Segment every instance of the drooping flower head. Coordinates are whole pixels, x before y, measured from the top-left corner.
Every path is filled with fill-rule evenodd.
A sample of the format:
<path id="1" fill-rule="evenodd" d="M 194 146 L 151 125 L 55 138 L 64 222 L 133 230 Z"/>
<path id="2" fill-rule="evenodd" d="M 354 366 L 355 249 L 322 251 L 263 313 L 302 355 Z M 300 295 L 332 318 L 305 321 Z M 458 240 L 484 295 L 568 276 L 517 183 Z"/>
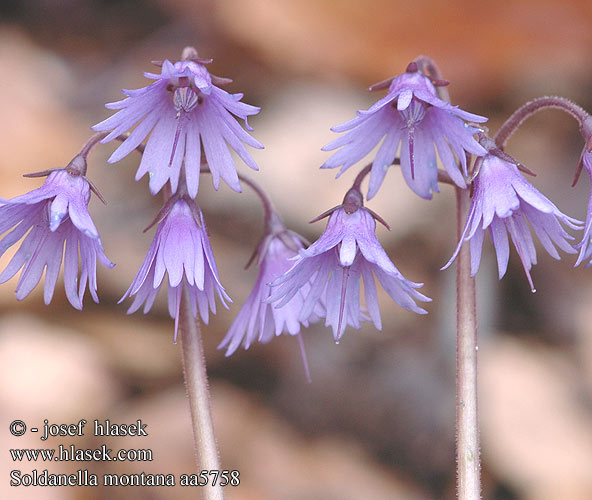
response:
<path id="1" fill-rule="evenodd" d="M 488 230 L 496 252 L 499 276 L 500 280 L 506 272 L 509 258 L 509 246 L 508 233 L 520 258 L 532 291 L 536 291 L 530 273 L 532 265 L 537 263 L 537 257 L 530 226 L 548 253 L 555 259 L 561 259 L 555 245 L 567 253 L 576 253 L 569 241 L 574 238 L 566 232 L 561 223 L 573 229 L 581 229 L 581 222 L 562 213 L 552 202 L 525 180 L 515 164 L 489 153 L 484 158 L 478 174 L 474 181 L 473 198 L 461 239 L 451 259 L 443 269 L 449 266 L 459 253 L 462 244 L 466 241 L 470 241 L 471 265 L 471 276 L 475 275 L 479 269 L 484 232 Z"/>
<path id="2" fill-rule="evenodd" d="M 113 164 L 131 152 L 150 134 L 136 177 L 136 181 L 148 173 L 151 192 L 155 195 L 169 180 L 173 194 L 177 189 L 181 169 L 184 162 L 188 193 L 194 199 L 198 190 L 202 146 L 212 175 L 214 187 L 218 190 L 220 177 L 235 191 L 241 192 L 235 165 L 228 148 L 228 144 L 250 168 L 259 169 L 243 143 L 259 149 L 264 147 L 243 129 L 232 115 L 244 120 L 247 130 L 254 130 L 248 125 L 247 117 L 258 113 L 261 109 L 241 102 L 242 94 L 230 94 L 213 84 L 224 84 L 231 81 L 210 75 L 204 64 L 212 61 L 199 59 L 194 49 L 189 48 L 184 51 L 183 61 L 173 62 L 164 59 L 160 74 L 144 73 L 145 77 L 155 80 L 150 86 L 135 90 L 123 90 L 128 97 L 121 101 L 107 104 L 106 108 L 119 110 L 116 114 L 94 126 L 95 131 L 111 131 L 101 142 L 107 142 L 134 128 L 128 138 L 117 148 L 108 161 Z"/>
<path id="3" fill-rule="evenodd" d="M 195 203 L 187 197 L 174 197 L 169 200 L 159 217 L 160 221 L 154 238 L 144 261 L 131 285 L 119 302 L 130 296 L 135 295 L 134 301 L 128 310 L 128 314 L 135 312 L 144 304 L 143 312 L 147 313 L 151 308 L 167 273 L 168 273 L 168 308 L 170 316 L 175 319 L 175 343 L 177 336 L 179 313 L 184 283 L 187 290 L 187 296 L 193 317 L 197 317 L 198 311 L 203 322 L 207 324 L 209 319 L 209 310 L 216 313 L 215 294 L 219 297 L 223 305 L 228 308 L 225 300 L 231 301 L 220 282 L 217 269 L 202 213 Z"/>
<path id="4" fill-rule="evenodd" d="M 368 199 L 372 198 L 380 188 L 389 166 L 394 162 L 400 144 L 400 162 L 403 175 L 410 188 L 421 197 L 431 200 L 433 191 L 438 193 L 437 176 L 436 149 L 443 164 L 453 181 L 461 188 L 467 187 L 463 175 L 467 177 L 466 153 L 482 156 L 487 152 L 472 136 L 480 130 L 467 124 L 465 120 L 480 123 L 488 120 L 481 116 L 466 112 L 438 98 L 433 82 L 418 70 L 416 63 L 410 63 L 406 73 L 393 78 L 390 84 L 388 94 L 366 110 L 360 110 L 354 119 L 332 128 L 333 132 L 348 132 L 322 148 L 326 151 L 342 148 L 326 161 L 321 168 L 332 168 L 341 167 L 339 175 L 366 156 L 384 138 L 373 162 L 369 186 Z M 457 165 L 457 160 L 462 166 L 462 174 Z"/>
<path id="5" fill-rule="evenodd" d="M 362 194 L 351 189 L 346 196 L 345 204 L 333 210 L 323 235 L 307 249 L 301 249 L 293 266 L 288 272 L 273 283 L 276 288 L 270 298 L 279 308 L 291 300 L 307 283 L 311 283 L 300 314 L 301 320 L 310 317 L 319 301 L 323 300 L 325 307 L 325 325 L 332 327 L 335 340 L 339 341 L 347 324 L 359 329 L 361 320 L 368 319 L 360 305 L 360 278 L 364 283 L 366 309 L 376 328 L 382 329 L 374 275 L 392 299 L 403 308 L 421 314 L 427 313 L 416 304 L 414 300 L 427 301 L 432 300 L 417 291 L 422 285 L 405 279 L 391 261 L 375 236 L 376 224 L 373 213 L 361 206 Z M 358 202 L 348 206 L 348 196 L 358 197 Z"/>
<path id="6" fill-rule="evenodd" d="M 226 350 L 226 356 L 232 355 L 242 343 L 244 349 L 248 349 L 254 341 L 266 343 L 283 333 L 300 336 L 301 324 L 307 328 L 309 321 L 314 321 L 324 314 L 324 309 L 319 302 L 313 309 L 312 314 L 305 318 L 301 318 L 300 314 L 304 303 L 304 299 L 310 290 L 310 283 L 304 283 L 301 289 L 279 308 L 268 300 L 272 292 L 271 283 L 290 269 L 299 250 L 303 248 L 304 239 L 299 235 L 286 229 L 276 216 L 276 229 L 265 236 L 259 245 L 257 251 L 257 261 L 259 268 L 259 273 L 253 289 L 218 348 Z M 306 362 L 304 357 L 304 362 L 306 370 Z"/>
<path id="7" fill-rule="evenodd" d="M 576 266 L 587 260 L 586 267 L 590 267 L 592 264 L 592 247 L 591 243 L 592 233 L 592 196 L 591 196 L 588 203 L 587 214 L 582 241 L 577 246 L 579 249 L 579 255 L 576 264 Z M 585 148 L 583 152 L 581 161 L 583 166 L 590 176 L 591 190 L 592 192 L 592 153 Z"/>
<path id="8" fill-rule="evenodd" d="M 44 301 L 46 305 L 51 303 L 63 259 L 65 292 L 70 303 L 77 309 L 82 309 L 84 295 L 87 285 L 94 301 L 98 303 L 96 272 L 97 257 L 104 267 L 111 268 L 115 265 L 106 257 L 96 228 L 88 212 L 88 204 L 90 200 L 90 185 L 81 173 L 70 169 L 56 169 L 49 174 L 43 186 L 28 193 L 3 202 L 0 208 L 0 234 L 6 233 L 9 229 L 14 228 L 0 240 L 0 256 L 26 234 L 22 244 L 0 276 L 0 284 L 8 281 L 22 268 L 16 289 L 16 298 L 21 301 L 37 286 L 45 269 Z"/>

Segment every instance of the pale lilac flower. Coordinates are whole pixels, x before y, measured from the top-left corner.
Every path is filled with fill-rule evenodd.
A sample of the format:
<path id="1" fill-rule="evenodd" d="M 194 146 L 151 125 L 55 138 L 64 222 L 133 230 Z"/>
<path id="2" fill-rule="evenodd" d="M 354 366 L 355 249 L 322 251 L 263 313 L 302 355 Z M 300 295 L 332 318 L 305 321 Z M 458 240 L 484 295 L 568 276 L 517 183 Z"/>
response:
<path id="1" fill-rule="evenodd" d="M 226 356 L 232 355 L 242 343 L 244 349 L 248 349 L 254 341 L 267 343 L 275 336 L 287 333 L 293 336 L 300 335 L 301 325 L 307 327 L 310 320 L 314 321 L 323 314 L 323 307 L 319 304 L 314 308 L 312 317 L 301 319 L 300 314 L 304 303 L 304 299 L 310 290 L 310 283 L 304 283 L 301 289 L 288 301 L 279 308 L 268 301 L 272 291 L 270 283 L 288 271 L 294 263 L 294 259 L 298 254 L 298 250 L 302 248 L 303 238 L 290 231 L 285 230 L 278 234 L 269 234 L 258 247 L 258 257 L 259 273 L 254 288 L 239 312 L 225 337 L 218 348 L 222 349 L 227 348 Z"/>
<path id="2" fill-rule="evenodd" d="M 210 310 L 216 314 L 215 293 L 218 295 L 223 305 L 228 308 L 225 300 L 231 301 L 220 283 L 217 269 L 202 213 L 192 200 L 183 198 L 171 199 L 165 208 L 166 214 L 158 226 L 154 238 L 144 261 L 131 285 L 120 301 L 121 302 L 129 296 L 135 295 L 134 301 L 128 310 L 128 314 L 135 312 L 144 304 L 143 312 L 147 313 L 151 308 L 164 280 L 165 273 L 168 273 L 168 308 L 170 316 L 175 320 L 175 341 L 176 343 L 181 296 L 185 285 L 193 317 L 197 317 L 198 310 L 204 323 L 208 323 Z"/>
<path id="3" fill-rule="evenodd" d="M 367 110 L 360 110 L 354 119 L 332 128 L 334 132 L 349 132 L 321 148 L 326 151 L 342 148 L 326 161 L 321 168 L 332 168 L 341 167 L 338 176 L 367 155 L 384 138 L 373 162 L 369 186 L 368 200 L 376 194 L 382 183 L 388 168 L 394 161 L 400 144 L 400 161 L 402 173 L 409 187 L 422 198 L 432 199 L 431 191 L 438 192 L 436 150 L 451 179 L 461 188 L 467 187 L 463 175 L 467 177 L 466 153 L 482 156 L 487 152 L 472 136 L 480 130 L 467 124 L 464 120 L 480 123 L 487 121 L 484 117 L 466 112 L 438 98 L 434 86 L 428 77 L 417 71 L 416 65 L 411 65 L 407 72 L 394 78 L 385 97 L 379 100 Z M 457 165 L 457 160 L 462 164 L 462 174 Z"/>
<path id="4" fill-rule="evenodd" d="M 104 267 L 111 268 L 115 265 L 106 257 L 96 228 L 88 212 L 88 205 L 90 198 L 90 185 L 83 176 L 70 173 L 64 169 L 50 172 L 43 186 L 28 193 L 3 202 L 0 208 L 0 235 L 14 228 L 0 240 L 0 256 L 28 232 L 20 247 L 0 276 L 0 284 L 8 281 L 22 268 L 16 289 L 16 298 L 21 301 L 37 286 L 45 269 L 44 301 L 46 305 L 51 303 L 63 258 L 64 266 L 64 285 L 67 298 L 76 309 L 82 309 L 84 295 L 87 285 L 94 301 L 98 303 L 96 273 L 96 263 L 97 257 Z"/>
<path id="5" fill-rule="evenodd" d="M 259 169 L 243 143 L 256 148 L 264 147 L 246 132 L 232 115 L 244 120 L 246 128 L 251 131 L 246 117 L 259 113 L 260 108 L 240 102 L 244 94 L 230 94 L 212 84 L 212 77 L 199 59 L 174 62 L 163 60 L 161 74 L 144 73 L 145 77 L 156 80 L 151 86 L 135 90 L 122 90 L 128 97 L 121 101 L 107 104 L 106 108 L 119 110 L 116 114 L 94 126 L 95 131 L 112 131 L 101 142 L 105 143 L 134 128 L 129 137 L 117 148 L 108 161 L 113 164 L 131 152 L 150 134 L 136 176 L 136 181 L 148 173 L 151 192 L 155 195 L 169 180 L 173 194 L 177 189 L 183 159 L 189 195 L 195 199 L 198 189 L 202 147 L 212 175 L 214 187 L 218 190 L 220 177 L 235 191 L 241 191 L 235 165 L 228 147 L 229 145 L 250 168 Z"/>
<path id="6" fill-rule="evenodd" d="M 308 319 L 321 299 L 326 307 L 325 324 L 332 327 L 335 340 L 339 341 L 347 324 L 359 329 L 361 320 L 368 319 L 360 305 L 360 277 L 364 282 L 366 309 L 376 328 L 380 330 L 382 325 L 373 273 L 393 300 L 403 308 L 424 315 L 425 310 L 417 306 L 414 300 L 427 301 L 432 300 L 415 290 L 423 285 L 405 279 L 390 260 L 375 235 L 376 222 L 370 212 L 362 207 L 350 214 L 341 206 L 331 214 L 325 231 L 321 237 L 307 249 L 301 249 L 293 267 L 273 283 L 276 288 L 270 298 L 280 308 L 311 282 L 311 286 L 306 295 L 300 315 L 301 320 Z"/>
<path id="7" fill-rule="evenodd" d="M 582 240 L 577 246 L 580 250 L 579 256 L 575 265 L 579 265 L 582 261 L 588 261 L 586 267 L 592 265 L 591 259 L 592 255 L 591 236 L 592 238 L 592 196 L 591 196 L 588 203 L 587 215 Z M 592 189 L 592 153 L 584 149 L 582 156 L 582 164 L 590 176 L 591 182 L 591 191 Z"/>
<path id="8" fill-rule="evenodd" d="M 544 247 L 553 258 L 561 259 L 554 244 L 567 253 L 577 252 L 568 241 L 575 239 L 564 230 L 560 222 L 573 229 L 581 229 L 581 222 L 564 214 L 548 199 L 529 183 L 520 173 L 516 165 L 489 153 L 484 159 L 474 183 L 473 199 L 461 239 L 451 259 L 443 269 L 449 266 L 458 254 L 463 242 L 470 241 L 471 266 L 471 277 L 478 272 L 481 257 L 484 232 L 488 228 L 496 252 L 499 276 L 500 280 L 506 272 L 509 258 L 509 247 L 508 232 L 520 258 L 531 288 L 535 291 L 530 272 L 532 265 L 537 263 L 536 252 L 529 224 Z"/>

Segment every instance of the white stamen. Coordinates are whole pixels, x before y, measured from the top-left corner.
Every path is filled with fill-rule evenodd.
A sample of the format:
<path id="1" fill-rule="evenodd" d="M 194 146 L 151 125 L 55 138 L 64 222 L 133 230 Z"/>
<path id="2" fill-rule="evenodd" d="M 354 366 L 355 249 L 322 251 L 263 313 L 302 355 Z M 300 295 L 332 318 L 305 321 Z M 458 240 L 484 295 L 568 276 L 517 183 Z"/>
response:
<path id="1" fill-rule="evenodd" d="M 183 112 L 187 113 L 193 110 L 197 106 L 198 102 L 198 97 L 196 93 L 189 87 L 179 87 L 174 90 L 173 99 L 174 106 L 178 113 Z"/>
<path id="2" fill-rule="evenodd" d="M 421 122 L 424 117 L 425 113 L 425 107 L 424 103 L 414 98 L 409 105 L 405 110 L 401 110 L 400 112 L 403 117 L 407 122 L 407 127 L 411 127 Z"/>

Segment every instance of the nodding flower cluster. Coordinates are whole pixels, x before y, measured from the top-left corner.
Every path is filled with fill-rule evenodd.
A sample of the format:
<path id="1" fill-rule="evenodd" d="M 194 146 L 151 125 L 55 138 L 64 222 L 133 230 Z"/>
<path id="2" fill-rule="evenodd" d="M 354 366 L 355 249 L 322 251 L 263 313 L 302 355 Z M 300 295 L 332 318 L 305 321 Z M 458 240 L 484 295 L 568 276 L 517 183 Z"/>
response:
<path id="1" fill-rule="evenodd" d="M 461 110 L 446 100 L 445 82 L 431 59 L 419 56 L 402 74 L 369 87 L 373 91 L 387 89 L 387 94 L 354 118 L 332 130 L 345 133 L 322 149 L 336 150 L 321 168 L 340 168 L 339 175 L 378 148 L 369 165 L 362 169 L 340 204 L 315 219 L 329 218 L 324 233 L 312 244 L 285 227 L 266 193 L 248 178 L 238 174 L 230 149 L 253 170 L 259 169 L 245 146 L 264 148 L 249 132 L 248 118 L 261 109 L 241 102 L 243 94 L 230 94 L 221 88 L 232 81 L 211 74 L 205 66 L 212 61 L 199 58 L 195 49 L 187 47 L 180 61 L 156 61 L 161 73 L 144 73 L 154 83 L 138 90 L 124 90 L 125 100 L 105 105 L 118 112 L 93 127 L 97 132 L 66 167 L 28 175 L 48 177 L 42 187 L 0 204 L 0 255 L 23 238 L 22 243 L 0 276 L 3 283 L 22 269 L 16 288 L 16 299 L 23 299 L 37 286 L 46 267 L 44 302 L 51 302 L 63 259 L 66 298 L 79 310 L 87 287 L 97 303 L 96 261 L 113 268 L 87 209 L 92 191 L 101 196 L 86 176 L 88 154 L 98 142 L 122 141 L 107 161 L 116 162 L 135 150 L 142 153 L 136 180 L 148 173 L 150 191 L 154 196 L 166 186 L 164 205 L 154 222 L 157 232 L 137 275 L 121 300 L 134 296 L 129 312 L 150 310 L 168 274 L 168 303 L 176 338 L 181 300 L 187 301 L 194 317 L 208 323 L 209 312 L 216 313 L 216 296 L 226 308 L 231 301 L 221 283 L 201 208 L 196 203 L 201 172 L 210 173 L 216 190 L 223 179 L 234 191 L 241 192 L 241 180 L 254 189 L 265 209 L 265 230 L 254 256 L 260 270 L 253 289 L 220 345 L 229 355 L 258 341 L 264 343 L 285 332 L 300 339 L 301 327 L 323 319 L 338 342 L 348 325 L 359 329 L 361 321 L 371 321 L 378 330 L 382 328 L 375 277 L 389 296 L 402 308 L 421 314 L 426 313 L 417 303 L 431 300 L 416 289 L 423 285 L 404 279 L 376 238 L 376 221 L 389 225 L 365 205 L 360 185 L 369 173 L 368 200 L 384 186 L 386 173 L 392 165 L 399 165 L 406 184 L 421 197 L 430 200 L 441 182 L 472 191 L 472 202 L 464 230 L 448 268 L 465 241 L 469 241 L 473 277 L 479 269 L 485 230 L 489 232 L 496 253 L 500 280 L 507 270 L 511 240 L 534 292 L 530 270 L 537 260 L 533 232 L 550 255 L 559 259 L 558 248 L 568 253 L 580 252 L 576 265 L 592 259 L 592 200 L 589 205 L 585 224 L 564 214 L 521 175 L 527 169 L 503 150 L 507 138 L 529 115 L 545 107 L 562 108 L 577 119 L 586 144 L 577 175 L 584 168 L 592 178 L 592 119 L 582 108 L 563 98 L 544 97 L 524 105 L 507 121 L 492 140 L 480 125 L 487 118 Z M 585 231 L 582 241 L 574 247 L 566 228 Z M 362 281 L 365 300 L 360 300 Z M 438 158 L 444 169 L 438 170 Z"/>

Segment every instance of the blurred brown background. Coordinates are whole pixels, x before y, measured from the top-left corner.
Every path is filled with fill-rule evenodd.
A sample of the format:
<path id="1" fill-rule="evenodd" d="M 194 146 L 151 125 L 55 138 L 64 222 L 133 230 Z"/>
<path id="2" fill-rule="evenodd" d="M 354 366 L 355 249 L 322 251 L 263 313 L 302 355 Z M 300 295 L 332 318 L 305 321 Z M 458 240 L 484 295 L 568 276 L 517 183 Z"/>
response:
<path id="1" fill-rule="evenodd" d="M 587 0 L 518 0 L 511 2 L 365 0 L 241 0 L 194 1 L 188 0 L 4 0 L 0 5 L 0 153 L 1 197 L 9 198 L 40 185 L 21 174 L 66 164 L 90 134 L 89 126 L 110 115 L 103 103 L 121 99 L 120 89 L 147 85 L 141 71 L 153 71 L 149 60 L 178 57 L 184 45 L 194 45 L 203 57 L 214 57 L 211 72 L 234 79 L 229 91 L 245 93 L 245 102 L 264 108 L 251 122 L 265 150 L 252 152 L 261 169 L 255 178 L 269 190 L 289 226 L 314 240 L 324 225 L 306 222 L 339 201 L 359 168 L 353 168 L 335 182 L 333 172 L 317 169 L 328 156 L 319 149 L 335 136 L 328 128 L 348 119 L 378 97 L 364 91 L 371 84 L 400 72 L 422 52 L 435 58 L 449 81 L 453 102 L 468 111 L 489 116 L 492 131 L 521 103 L 543 94 L 561 94 L 592 110 L 592 4 Z M 216 348 L 254 282 L 255 269 L 242 270 L 261 231 L 261 209 L 252 193 L 214 192 L 208 178 L 201 182 L 199 200 L 209 225 L 222 282 L 235 301 L 230 311 L 222 309 L 203 330 L 223 467 L 240 470 L 241 486 L 227 491 L 229 500 L 311 500 L 454 499 L 454 270 L 439 272 L 455 246 L 452 191 L 447 187 L 430 203 L 409 192 L 396 169 L 391 170 L 379 195 L 369 205 L 391 224 L 393 231 L 378 230 L 389 255 L 407 278 L 425 283 L 424 292 L 434 299 L 425 318 L 403 311 L 381 294 L 384 331 L 349 329 L 338 347 L 328 330 L 317 324 L 304 333 L 314 383 L 305 382 L 295 338 L 282 337 L 226 358 Z M 173 327 L 162 298 L 148 316 L 125 316 L 126 306 L 115 304 L 135 275 L 154 233 L 140 233 L 159 210 L 159 198 L 150 199 L 146 181 L 132 182 L 139 159 L 132 155 L 112 167 L 105 163 L 115 144 L 100 147 L 91 157 L 89 175 L 110 203 L 91 202 L 91 211 L 115 270 L 99 269 L 100 306 L 86 297 L 84 313 L 71 309 L 60 285 L 50 308 L 44 306 L 39 288 L 21 304 L 14 300 L 15 279 L 0 287 L 0 497 L 12 499 L 195 498 L 199 492 L 188 488 L 9 488 L 9 470 L 63 472 L 88 467 L 91 472 L 142 472 L 193 473 L 195 466 L 178 347 L 172 344 Z M 488 500 L 592 499 L 592 270 L 573 269 L 573 256 L 556 263 L 541 248 L 533 275 L 538 292 L 531 295 L 515 252 L 507 276 L 499 283 L 489 240 L 479 276 L 481 423 L 484 498 Z M 582 143 L 574 122 L 552 110 L 533 118 L 512 139 L 507 150 L 540 175 L 532 182 L 569 215 L 584 218 L 590 182 L 586 176 L 575 189 L 569 188 Z M 146 422 L 150 437 L 101 440 L 92 436 L 44 443 L 29 433 L 19 438 L 10 436 L 7 424 L 18 417 L 30 426 L 108 418 L 117 423 Z M 155 460 L 149 463 L 12 463 L 7 448 L 56 447 L 60 442 L 85 447 L 152 448 Z"/>

